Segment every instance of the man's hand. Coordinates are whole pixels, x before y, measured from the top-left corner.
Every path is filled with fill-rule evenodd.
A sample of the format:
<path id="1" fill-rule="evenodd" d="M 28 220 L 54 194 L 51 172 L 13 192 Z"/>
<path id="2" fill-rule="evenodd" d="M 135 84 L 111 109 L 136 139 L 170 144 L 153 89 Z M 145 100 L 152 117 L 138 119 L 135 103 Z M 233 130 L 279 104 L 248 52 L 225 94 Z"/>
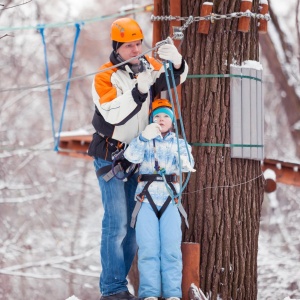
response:
<path id="1" fill-rule="evenodd" d="M 176 66 L 180 67 L 181 65 L 182 60 L 182 56 L 178 51 L 174 44 L 164 44 L 158 48 L 158 52 L 157 52 L 161 59 L 169 60 L 170 61 Z"/>
<path id="2" fill-rule="evenodd" d="M 153 78 L 152 80 L 151 72 L 148 70 L 146 70 L 140 73 L 139 74 L 137 78 L 137 87 L 139 91 L 139 92 L 143 94 L 148 93 L 150 87 L 153 83 Z"/>

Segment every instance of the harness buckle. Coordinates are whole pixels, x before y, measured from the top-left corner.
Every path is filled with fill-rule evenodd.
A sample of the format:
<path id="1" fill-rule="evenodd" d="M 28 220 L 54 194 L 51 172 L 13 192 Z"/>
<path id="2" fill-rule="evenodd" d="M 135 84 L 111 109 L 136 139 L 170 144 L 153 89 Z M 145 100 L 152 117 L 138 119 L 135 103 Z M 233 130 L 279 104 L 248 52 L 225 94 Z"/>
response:
<path id="1" fill-rule="evenodd" d="M 137 195 L 136 194 L 136 198 L 139 202 L 143 202 L 145 197 L 146 196 L 142 193 L 141 193 Z"/>
<path id="2" fill-rule="evenodd" d="M 179 175 L 178 175 L 174 173 L 175 174 L 172 174 L 173 177 L 171 182 L 174 184 L 177 183 L 179 183 L 180 179 Z"/>

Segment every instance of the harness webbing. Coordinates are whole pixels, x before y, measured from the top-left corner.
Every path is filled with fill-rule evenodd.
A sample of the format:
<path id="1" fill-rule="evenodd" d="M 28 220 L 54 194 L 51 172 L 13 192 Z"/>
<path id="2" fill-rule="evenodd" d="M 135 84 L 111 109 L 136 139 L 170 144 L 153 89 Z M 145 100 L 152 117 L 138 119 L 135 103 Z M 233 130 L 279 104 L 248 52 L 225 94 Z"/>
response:
<path id="1" fill-rule="evenodd" d="M 135 228 L 136 218 L 146 195 L 147 199 L 158 219 L 160 219 L 163 214 L 172 200 L 172 197 L 169 195 L 165 202 L 159 210 L 158 209 L 150 194 L 148 189 L 151 184 L 155 181 L 165 181 L 168 185 L 172 191 L 175 196 L 176 190 L 172 182 L 177 182 L 177 175 L 175 174 L 162 176 L 158 174 L 144 174 L 139 176 L 139 181 L 147 181 L 147 182 L 143 189 L 141 193 L 136 196 L 137 202 L 133 212 L 130 227 Z M 174 198 L 175 202 L 179 211 L 184 218 L 187 227 L 189 228 L 188 222 L 187 215 L 181 203 L 178 203 L 178 198 Z"/>

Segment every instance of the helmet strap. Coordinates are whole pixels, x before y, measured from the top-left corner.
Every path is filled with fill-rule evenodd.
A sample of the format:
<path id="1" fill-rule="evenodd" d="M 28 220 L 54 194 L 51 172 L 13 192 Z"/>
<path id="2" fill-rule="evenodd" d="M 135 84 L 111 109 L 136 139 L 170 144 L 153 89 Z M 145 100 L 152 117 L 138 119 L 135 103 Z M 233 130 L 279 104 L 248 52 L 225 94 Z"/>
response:
<path id="1" fill-rule="evenodd" d="M 116 59 L 117 59 L 117 61 L 121 63 L 125 61 L 124 60 L 118 52 L 114 50 Z"/>

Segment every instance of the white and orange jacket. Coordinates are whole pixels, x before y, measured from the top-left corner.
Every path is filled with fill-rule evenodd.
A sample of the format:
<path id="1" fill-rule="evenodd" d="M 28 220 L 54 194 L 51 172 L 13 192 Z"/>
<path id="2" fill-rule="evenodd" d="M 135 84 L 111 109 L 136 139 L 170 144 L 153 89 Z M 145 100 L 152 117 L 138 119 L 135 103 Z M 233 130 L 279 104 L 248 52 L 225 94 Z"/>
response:
<path id="1" fill-rule="evenodd" d="M 95 113 L 92 123 L 96 131 L 93 136 L 93 140 L 89 148 L 89 155 L 110 160 L 107 156 L 107 147 L 104 147 L 103 140 L 103 136 L 111 138 L 122 143 L 129 144 L 133 138 L 137 137 L 141 132 L 149 124 L 149 112 L 150 98 L 154 99 L 160 92 L 168 89 L 165 76 L 164 66 L 159 62 L 153 58 L 146 55 L 144 58 L 149 62 L 152 76 L 154 82 L 147 94 L 141 94 L 137 88 L 137 80 L 132 72 L 128 72 L 123 64 L 120 68 L 112 67 L 119 63 L 113 51 L 110 57 L 110 61 L 102 66 L 99 73 L 95 75 L 92 86 L 92 94 L 95 105 Z M 180 69 L 173 69 L 176 85 L 178 85 L 185 81 L 188 71 L 188 66 L 183 59 Z M 171 86 L 172 82 L 171 77 L 169 77 Z M 111 67 L 112 69 L 104 70 Z"/>

